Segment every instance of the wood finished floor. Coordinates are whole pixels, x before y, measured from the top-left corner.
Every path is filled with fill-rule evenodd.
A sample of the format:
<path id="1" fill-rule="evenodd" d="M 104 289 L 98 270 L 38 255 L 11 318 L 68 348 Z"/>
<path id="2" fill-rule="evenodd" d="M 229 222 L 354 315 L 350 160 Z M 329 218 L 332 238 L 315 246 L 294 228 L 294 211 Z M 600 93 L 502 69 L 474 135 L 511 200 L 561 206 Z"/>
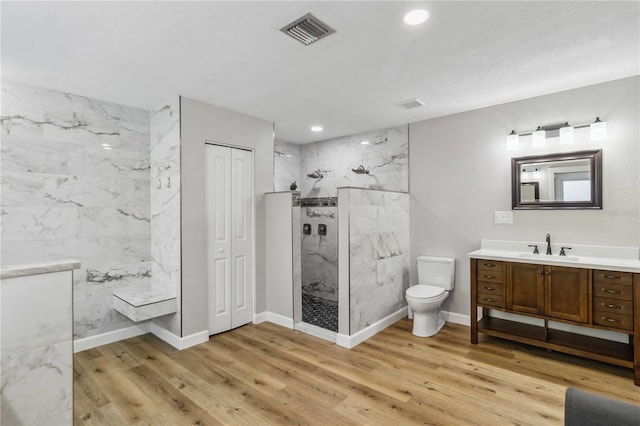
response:
<path id="1" fill-rule="evenodd" d="M 211 337 L 209 342 L 180 352 L 149 334 L 78 353 L 74 358 L 74 424 L 79 425 L 148 425 L 285 424 L 334 425 L 358 424 L 373 425 L 430 424 L 445 425 L 563 425 L 564 394 L 568 385 L 640 405 L 640 388 L 633 385 L 631 370 L 486 337 L 476 346 L 469 344 L 469 327 L 449 323 L 433 338 L 416 338 L 410 332 L 412 323 L 405 318 L 350 351 L 320 339 L 268 323 L 249 325 Z"/>

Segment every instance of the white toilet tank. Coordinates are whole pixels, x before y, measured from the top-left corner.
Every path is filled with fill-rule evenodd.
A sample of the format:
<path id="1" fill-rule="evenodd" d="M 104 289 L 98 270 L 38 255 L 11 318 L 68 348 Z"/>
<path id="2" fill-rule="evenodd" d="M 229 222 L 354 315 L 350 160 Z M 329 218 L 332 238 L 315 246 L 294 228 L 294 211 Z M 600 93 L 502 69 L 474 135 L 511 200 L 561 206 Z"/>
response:
<path id="1" fill-rule="evenodd" d="M 441 287 L 446 290 L 452 290 L 454 286 L 455 260 L 454 258 L 435 257 L 425 256 L 419 256 L 417 260 L 418 285 L 419 284 Z"/>

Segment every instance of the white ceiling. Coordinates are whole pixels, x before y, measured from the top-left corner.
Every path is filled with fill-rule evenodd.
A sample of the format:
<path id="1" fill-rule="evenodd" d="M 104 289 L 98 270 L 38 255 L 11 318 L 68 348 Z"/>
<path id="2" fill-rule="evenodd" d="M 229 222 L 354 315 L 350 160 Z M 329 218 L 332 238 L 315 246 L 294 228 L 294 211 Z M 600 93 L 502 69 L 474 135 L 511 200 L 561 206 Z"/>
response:
<path id="1" fill-rule="evenodd" d="M 295 143 L 306 143 L 425 119 L 640 74 L 640 18 L 638 2 L 451 2 L 416 1 L 334 2 L 11 2 L 1 1 L 2 77 L 150 110 L 178 94 L 275 122 L 277 139 Z M 309 11 L 335 29 L 336 33 L 306 48 L 278 30 Z M 427 8 L 432 17 L 422 26 L 410 27 L 401 21 L 406 12 L 417 7 Z M 411 111 L 401 110 L 393 103 L 417 96 L 427 105 Z M 322 134 L 311 134 L 309 126 L 318 123 L 326 128 Z"/>

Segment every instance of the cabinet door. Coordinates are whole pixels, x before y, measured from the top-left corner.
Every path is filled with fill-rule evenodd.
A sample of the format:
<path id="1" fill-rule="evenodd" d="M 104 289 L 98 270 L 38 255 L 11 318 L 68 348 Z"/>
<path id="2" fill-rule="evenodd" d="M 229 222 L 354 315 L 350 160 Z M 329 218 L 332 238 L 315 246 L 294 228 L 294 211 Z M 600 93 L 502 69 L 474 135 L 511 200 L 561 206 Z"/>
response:
<path id="1" fill-rule="evenodd" d="M 544 308 L 544 271 L 542 265 L 509 262 L 507 265 L 507 308 L 514 311 L 535 314 L 543 314 Z"/>
<path id="2" fill-rule="evenodd" d="M 588 322 L 588 274 L 587 269 L 555 266 L 545 266 L 545 315 L 552 317 L 579 322 Z"/>

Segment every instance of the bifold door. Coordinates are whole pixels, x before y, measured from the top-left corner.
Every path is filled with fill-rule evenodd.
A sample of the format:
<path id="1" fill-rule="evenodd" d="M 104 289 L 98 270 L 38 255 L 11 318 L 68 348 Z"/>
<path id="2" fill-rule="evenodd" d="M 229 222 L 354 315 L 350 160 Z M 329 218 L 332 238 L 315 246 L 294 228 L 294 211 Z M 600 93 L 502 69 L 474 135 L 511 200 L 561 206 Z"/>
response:
<path id="1" fill-rule="evenodd" d="M 208 227 L 207 234 L 208 264 L 208 294 L 209 334 L 216 334 L 248 323 L 252 321 L 253 284 L 253 175 L 252 152 L 244 150 L 216 145 L 206 144 L 206 186 Z"/>

